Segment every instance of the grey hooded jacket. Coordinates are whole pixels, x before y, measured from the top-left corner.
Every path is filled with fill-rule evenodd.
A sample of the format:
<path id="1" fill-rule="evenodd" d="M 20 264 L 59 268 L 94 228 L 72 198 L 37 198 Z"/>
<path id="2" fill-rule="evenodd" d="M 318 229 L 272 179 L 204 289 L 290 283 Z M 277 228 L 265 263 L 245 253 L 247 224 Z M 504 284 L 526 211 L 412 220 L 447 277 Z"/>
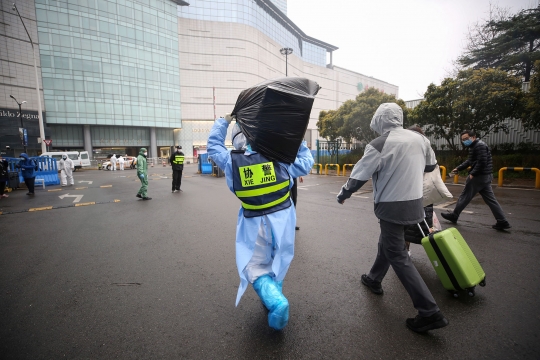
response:
<path id="1" fill-rule="evenodd" d="M 403 129 L 403 115 L 401 107 L 394 103 L 385 103 L 380 105 L 373 117 L 370 128 L 381 135 L 367 145 L 363 156 L 356 164 L 347 183 L 343 186 L 340 193 L 337 197 L 338 202 L 342 203 L 371 178 L 373 179 L 373 190 L 375 214 L 378 218 L 389 222 L 406 225 L 419 223 L 424 217 L 422 202 L 423 194 L 423 173 L 434 171 L 436 163 L 435 154 L 431 148 L 429 140 L 420 134 L 413 131 Z"/>

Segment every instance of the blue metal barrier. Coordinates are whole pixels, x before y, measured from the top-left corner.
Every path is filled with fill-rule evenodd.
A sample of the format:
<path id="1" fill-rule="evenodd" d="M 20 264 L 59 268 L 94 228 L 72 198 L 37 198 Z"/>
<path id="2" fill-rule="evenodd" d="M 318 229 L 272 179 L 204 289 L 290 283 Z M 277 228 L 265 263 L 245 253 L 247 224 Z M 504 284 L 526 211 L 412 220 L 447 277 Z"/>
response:
<path id="1" fill-rule="evenodd" d="M 58 170 L 57 163 L 56 159 L 48 157 L 42 156 L 44 157 L 31 157 L 32 160 L 34 160 L 38 168 L 35 173 L 36 173 L 36 178 L 43 178 L 46 186 L 51 185 L 60 185 L 60 180 L 58 176 Z M 22 176 L 21 171 L 17 167 L 20 161 L 20 158 L 9 158 L 7 157 L 3 159 L 8 160 L 9 168 L 9 172 L 18 172 L 19 176 L 20 183 L 24 183 L 24 179 Z"/>
<path id="2" fill-rule="evenodd" d="M 208 158 L 208 154 L 206 153 L 204 154 L 200 154 L 200 169 L 202 174 L 212 174 L 212 165 L 209 160 Z"/>
<path id="3" fill-rule="evenodd" d="M 57 163 L 56 159 L 45 156 L 41 157 L 31 157 L 36 162 L 38 166 L 38 170 L 36 172 L 36 178 L 43 178 L 46 186 L 51 185 L 60 185 L 60 180 L 58 174 L 58 170 Z"/>

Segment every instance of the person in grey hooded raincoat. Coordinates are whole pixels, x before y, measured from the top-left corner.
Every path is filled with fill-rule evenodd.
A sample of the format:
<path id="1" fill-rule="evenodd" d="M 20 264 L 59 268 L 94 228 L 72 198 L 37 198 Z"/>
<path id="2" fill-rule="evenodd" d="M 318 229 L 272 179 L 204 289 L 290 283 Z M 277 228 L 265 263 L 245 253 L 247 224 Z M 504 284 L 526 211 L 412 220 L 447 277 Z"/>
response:
<path id="1" fill-rule="evenodd" d="M 362 283 L 370 288 L 372 292 L 379 295 L 383 294 L 381 283 L 391 265 L 407 291 L 418 313 L 417 317 L 406 319 L 406 326 L 417 333 L 446 326 L 448 322 L 439 309 L 432 295 L 411 260 L 405 247 L 404 230 L 405 226 L 420 223 L 424 218 L 423 201 L 423 173 L 433 171 L 436 166 L 436 158 L 428 140 L 418 133 L 403 129 L 403 115 L 401 107 L 394 103 L 384 103 L 379 106 L 371 121 L 371 129 L 381 135 L 366 146 L 363 157 L 354 167 L 348 180 L 337 197 L 337 201 L 341 204 L 366 183 L 371 177 L 373 184 L 374 208 L 375 214 L 379 220 L 381 232 L 378 245 L 378 254 L 370 272 L 361 276 Z"/>
<path id="2" fill-rule="evenodd" d="M 271 213 L 264 213 L 259 216 L 246 216 L 247 211 L 241 205 L 238 215 L 236 237 L 236 262 L 240 280 L 236 301 L 237 306 L 249 283 L 253 284 L 255 290 L 268 310 L 268 320 L 269 326 L 277 330 L 281 330 L 287 325 L 289 316 L 289 304 L 287 298 L 283 295 L 282 284 L 294 255 L 295 230 L 296 222 L 296 211 L 289 196 L 286 200 L 289 206 Z M 225 172 L 227 185 L 231 191 L 235 193 L 234 175 L 241 170 L 234 165 L 233 155 L 225 146 L 225 139 L 228 127 L 233 118 L 228 113 L 225 118 L 217 119 L 210 133 L 207 146 L 209 157 Z M 288 184 L 287 195 L 293 185 L 293 179 L 308 174 L 314 162 L 312 155 L 304 140 L 299 148 L 295 161 L 291 165 L 274 161 L 274 166 L 284 169 L 287 179 L 283 184 Z M 244 150 L 240 156 L 259 156 L 257 152 L 252 150 L 237 123 L 232 130 L 233 144 L 237 152 Z"/>

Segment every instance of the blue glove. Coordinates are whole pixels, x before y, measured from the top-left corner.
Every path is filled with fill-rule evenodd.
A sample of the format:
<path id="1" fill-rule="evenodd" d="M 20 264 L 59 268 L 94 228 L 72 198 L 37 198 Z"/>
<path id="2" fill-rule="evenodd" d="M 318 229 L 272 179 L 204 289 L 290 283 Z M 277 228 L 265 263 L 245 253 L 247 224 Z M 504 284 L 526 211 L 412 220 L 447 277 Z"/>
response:
<path id="1" fill-rule="evenodd" d="M 139 178 L 143 180 L 144 180 L 145 177 L 144 174 L 139 174 Z"/>

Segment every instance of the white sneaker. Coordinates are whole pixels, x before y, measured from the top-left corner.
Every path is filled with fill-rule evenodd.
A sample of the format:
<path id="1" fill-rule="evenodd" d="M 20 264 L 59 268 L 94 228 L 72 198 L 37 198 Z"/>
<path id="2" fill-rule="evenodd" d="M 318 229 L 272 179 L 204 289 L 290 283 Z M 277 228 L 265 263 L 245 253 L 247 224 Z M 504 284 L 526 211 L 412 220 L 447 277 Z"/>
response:
<path id="1" fill-rule="evenodd" d="M 409 249 L 408 252 L 409 258 L 411 255 L 411 251 Z"/>

